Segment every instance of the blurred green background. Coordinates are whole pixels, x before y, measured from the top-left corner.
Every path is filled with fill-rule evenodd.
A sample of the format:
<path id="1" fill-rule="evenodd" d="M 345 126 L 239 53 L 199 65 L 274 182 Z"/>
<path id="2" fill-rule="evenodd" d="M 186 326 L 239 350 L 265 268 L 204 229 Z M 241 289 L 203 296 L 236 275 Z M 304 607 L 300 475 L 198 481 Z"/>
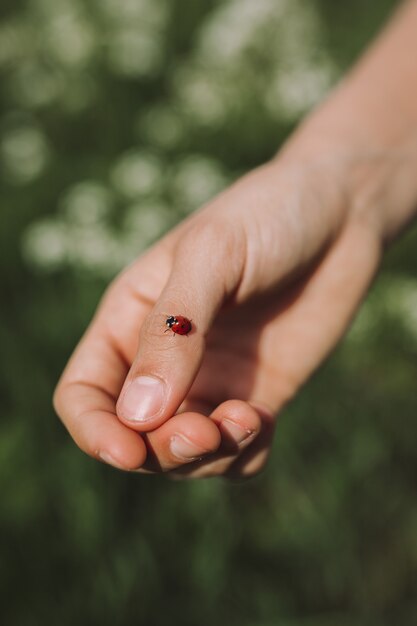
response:
<path id="1" fill-rule="evenodd" d="M 388 253 L 382 273 L 345 342 L 280 419 L 274 450 L 266 472 L 247 483 L 229 484 L 218 480 L 174 484 L 164 478 L 125 475 L 87 458 L 73 444 L 50 407 L 53 388 L 68 357 L 87 324 L 108 281 L 153 240 L 243 172 L 271 157 L 305 112 L 318 103 L 374 35 L 396 3 L 392 0 L 352 0 L 347 3 L 321 0 L 2 0 L 0 8 L 0 259 L 0 398 L 0 619 L 4 625 L 200 625 L 278 626 L 411 625 L 417 624 L 417 232 L 412 231 Z"/>

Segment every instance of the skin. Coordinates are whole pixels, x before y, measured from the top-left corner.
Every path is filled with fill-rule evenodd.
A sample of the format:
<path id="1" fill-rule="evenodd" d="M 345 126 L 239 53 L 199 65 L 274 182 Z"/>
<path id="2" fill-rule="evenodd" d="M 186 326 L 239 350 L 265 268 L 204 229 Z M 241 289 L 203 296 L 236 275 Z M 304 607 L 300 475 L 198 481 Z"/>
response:
<path id="1" fill-rule="evenodd" d="M 264 467 L 278 415 L 342 338 L 375 276 L 387 244 L 414 219 L 417 202 L 417 88 L 416 45 L 417 1 L 406 2 L 365 56 L 323 105 L 310 115 L 272 161 L 251 172 L 165 236 L 124 271 L 108 288 L 95 316 L 62 375 L 54 396 L 55 409 L 78 446 L 86 453 L 121 469 L 142 472 L 167 472 L 171 477 L 251 476 Z M 164 382 L 166 395 L 158 414 L 138 423 L 128 420 L 127 393 L 139 375 L 152 376 Z M 182 315 L 192 319 L 193 329 L 186 337 L 163 332 L 168 315 Z M 186 456 L 174 444 L 182 439 L 190 447 Z"/>

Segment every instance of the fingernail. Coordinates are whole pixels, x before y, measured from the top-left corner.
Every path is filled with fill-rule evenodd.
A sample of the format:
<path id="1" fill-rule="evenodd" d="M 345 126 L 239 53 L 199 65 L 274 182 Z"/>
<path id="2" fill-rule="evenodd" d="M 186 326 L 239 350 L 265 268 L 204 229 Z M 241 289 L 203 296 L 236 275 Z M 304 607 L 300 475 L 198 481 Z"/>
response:
<path id="1" fill-rule="evenodd" d="M 176 457 L 180 459 L 188 460 L 193 460 L 201 457 L 206 451 L 202 450 L 201 446 L 194 443 L 183 435 L 175 434 L 177 435 L 173 435 L 170 441 L 170 449 L 172 454 Z"/>
<path id="2" fill-rule="evenodd" d="M 118 469 L 122 470 L 127 471 L 127 469 L 118 463 L 109 453 L 102 451 L 98 455 L 101 460 L 107 464 L 108 464 Z"/>
<path id="3" fill-rule="evenodd" d="M 241 444 L 246 440 L 253 435 L 254 431 L 249 429 L 246 429 L 242 426 L 230 420 L 226 419 L 221 422 L 222 428 L 233 440 L 237 444 Z"/>
<path id="4" fill-rule="evenodd" d="M 165 395 L 165 384 L 161 380 L 151 376 L 140 376 L 132 381 L 122 397 L 118 407 L 118 411 L 120 416 L 127 420 L 139 422 L 150 419 L 159 413 L 164 403 Z"/>

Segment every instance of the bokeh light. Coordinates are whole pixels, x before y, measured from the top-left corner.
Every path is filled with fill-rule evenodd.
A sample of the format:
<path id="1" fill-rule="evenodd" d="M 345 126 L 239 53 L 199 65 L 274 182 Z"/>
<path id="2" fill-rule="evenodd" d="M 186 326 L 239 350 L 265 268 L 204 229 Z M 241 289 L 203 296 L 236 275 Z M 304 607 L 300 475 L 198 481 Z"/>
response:
<path id="1" fill-rule="evenodd" d="M 137 150 L 133 150 L 121 155 L 114 165 L 111 175 L 113 183 L 116 189 L 128 198 L 150 195 L 157 192 L 160 188 L 162 180 L 162 173 L 163 169 L 162 164 L 157 156 L 148 152 Z"/>
<path id="2" fill-rule="evenodd" d="M 12 121 L 0 136 L 0 155 L 6 175 L 10 181 L 18 185 L 25 184 L 39 177 L 45 168 L 49 155 L 49 149 L 47 140 L 41 128 L 29 121 L 16 119 L 16 121 Z"/>

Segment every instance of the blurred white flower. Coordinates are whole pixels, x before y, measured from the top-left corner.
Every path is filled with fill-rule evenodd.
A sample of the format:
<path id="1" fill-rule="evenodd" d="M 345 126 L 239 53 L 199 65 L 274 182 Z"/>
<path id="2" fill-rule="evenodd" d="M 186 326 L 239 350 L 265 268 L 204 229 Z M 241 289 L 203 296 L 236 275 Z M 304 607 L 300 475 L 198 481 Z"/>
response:
<path id="1" fill-rule="evenodd" d="M 214 73 L 208 68 L 196 65 L 195 67 L 181 67 L 174 73 L 173 80 L 175 94 L 178 101 L 178 105 L 193 121 L 202 125 L 213 126 L 219 125 L 226 120 L 232 109 L 236 107 L 238 103 L 236 91 L 233 85 L 229 83 L 226 77 L 221 77 L 218 73 Z"/>
<path id="2" fill-rule="evenodd" d="M 3 22 L 0 26 L 0 68 L 7 66 L 17 60 L 22 54 L 22 44 L 27 35 L 26 29 L 20 22 L 13 22 Z"/>
<path id="3" fill-rule="evenodd" d="M 279 69 L 273 78 L 266 92 L 265 100 L 267 108 L 272 116 L 279 119 L 293 121 L 308 111 L 321 100 L 329 89 L 334 79 L 334 70 L 330 62 L 317 61 L 309 64 Z"/>
<path id="4" fill-rule="evenodd" d="M 90 180 L 77 183 L 68 189 L 60 200 L 60 208 L 67 220 L 80 225 L 90 225 L 102 221 L 109 213 L 112 203 L 112 199 L 110 191 L 102 184 L 97 181 Z"/>
<path id="5" fill-rule="evenodd" d="M 39 221 L 29 226 L 22 239 L 22 252 L 28 263 L 45 271 L 54 271 L 68 265 L 79 267 L 106 277 L 113 275 L 117 270 L 122 268 L 127 259 L 122 241 L 104 224 L 83 224 L 69 223 L 61 219 L 53 218 Z"/>
<path id="6" fill-rule="evenodd" d="M 364 304 L 348 335 L 348 341 L 361 345 L 371 337 L 373 331 L 386 322 L 401 324 L 412 340 L 417 341 L 417 279 L 401 276 L 383 275 L 379 280 Z"/>
<path id="7" fill-rule="evenodd" d="M 188 157 L 178 164 L 174 172 L 172 182 L 172 190 L 177 204 L 180 209 L 187 210 L 192 210 L 197 208 L 209 200 L 224 188 L 227 183 L 227 179 L 222 170 L 218 162 L 203 155 L 195 155 Z"/>
<path id="8" fill-rule="evenodd" d="M 277 121 L 293 121 L 321 100 L 333 82 L 336 73 L 324 46 L 320 16 L 314 6 L 305 0 L 230 0 L 219 4 L 204 22 L 198 36 L 195 50 L 189 59 L 175 70 L 173 80 L 176 97 L 179 104 L 195 122 L 213 126 L 225 123 L 236 110 L 258 100 Z"/>
<path id="9" fill-rule="evenodd" d="M 162 184 L 162 162 L 152 153 L 136 150 L 131 150 L 120 157 L 114 166 L 111 173 L 112 182 L 117 190 L 128 198 L 133 198 L 148 195 L 157 192 L 160 188 Z"/>
<path id="10" fill-rule="evenodd" d="M 257 37 L 258 31 L 267 25 L 271 20 L 275 21 L 282 16 L 288 5 L 288 0 L 238 0 L 232 0 L 221 4 L 208 18 L 204 23 L 199 35 L 197 54 L 205 59 L 209 59 L 210 63 L 224 68 L 224 63 L 232 63 L 238 61 L 248 45 L 252 44 Z"/>
<path id="11" fill-rule="evenodd" d="M 138 132 L 143 135 L 151 142 L 161 148 L 170 148 L 175 146 L 182 138 L 184 131 L 184 124 L 182 119 L 174 109 L 166 105 L 158 105 L 150 108 L 145 115 L 140 115 L 137 124 Z"/>
<path id="12" fill-rule="evenodd" d="M 385 305 L 389 313 L 393 315 L 399 315 L 402 323 L 413 339 L 417 341 L 417 280 L 413 278 L 400 277 L 396 277 L 387 281 L 385 292 Z"/>
<path id="13" fill-rule="evenodd" d="M 163 59 L 163 43 L 162 39 L 152 32 L 140 30 L 130 27 L 121 29 L 113 33 L 108 43 L 108 61 L 111 70 L 118 74 L 128 77 L 136 77 L 144 76 L 155 73 L 160 67 Z"/>
<path id="14" fill-rule="evenodd" d="M 54 219 L 44 219 L 29 226 L 24 235 L 22 241 L 22 252 L 27 261 L 31 264 L 46 270 L 53 270 L 61 266 L 67 259 L 67 233 L 65 225 Z"/>
<path id="15" fill-rule="evenodd" d="M 114 272 L 118 268 L 119 250 L 120 243 L 117 237 L 106 225 L 102 224 L 80 225 L 74 224 L 67 228 L 67 239 L 68 259 L 71 264 L 80 266 L 104 275 L 108 275 Z"/>
<path id="16" fill-rule="evenodd" d="M 111 23 L 120 23 L 131 24 L 134 22 L 141 24 L 145 24 L 147 27 L 160 28 L 164 26 L 169 15 L 169 6 L 165 0 L 158 0 L 156 3 L 155 0 L 97 0 L 97 5 L 100 10 L 107 17 Z"/>
<path id="17" fill-rule="evenodd" d="M 46 20 L 52 19 L 56 16 L 62 15 L 72 10 L 77 10 L 80 6 L 79 0 L 32 0 L 31 5 L 34 15 L 38 16 L 42 23 Z"/>
<path id="18" fill-rule="evenodd" d="M 68 10 L 60 14 L 54 16 L 45 24 L 45 46 L 55 59 L 61 63 L 72 67 L 82 65 L 87 62 L 94 51 L 96 46 L 96 36 L 90 24 L 78 14 Z"/>
<path id="19" fill-rule="evenodd" d="M 39 128 L 28 123 L 23 123 L 20 125 L 16 125 L 4 132 L 0 142 L 0 156 L 4 166 L 9 181 L 19 185 L 28 183 L 37 178 L 43 171 L 46 165 L 49 154 L 49 150 L 45 135 Z"/>
<path id="20" fill-rule="evenodd" d="M 127 208 L 123 224 L 125 236 L 137 238 L 142 247 L 147 245 L 162 235 L 170 221 L 170 212 L 168 207 L 161 203 L 154 202 L 145 204 L 139 203 L 131 205 Z"/>
<path id="21" fill-rule="evenodd" d="M 63 76 L 56 68 L 46 67 L 35 59 L 19 64 L 10 80 L 11 90 L 16 100 L 23 106 L 30 107 L 41 107 L 47 105 L 56 100 L 62 91 L 64 82 Z"/>

